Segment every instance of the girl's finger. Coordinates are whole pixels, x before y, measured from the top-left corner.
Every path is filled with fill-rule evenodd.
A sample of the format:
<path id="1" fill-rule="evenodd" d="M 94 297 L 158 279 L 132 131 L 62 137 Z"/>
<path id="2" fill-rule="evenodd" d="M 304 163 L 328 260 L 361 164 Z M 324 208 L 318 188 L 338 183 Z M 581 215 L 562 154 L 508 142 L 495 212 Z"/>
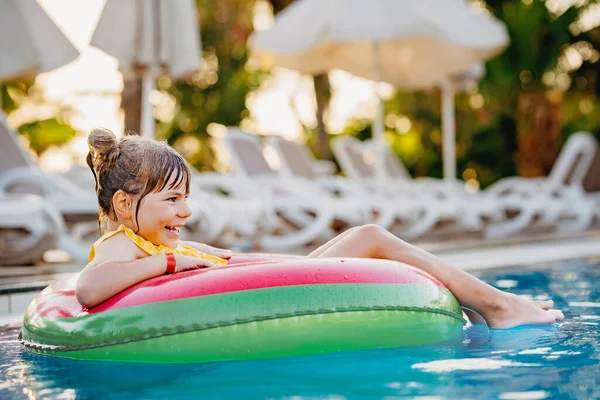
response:
<path id="1" fill-rule="evenodd" d="M 207 247 L 212 253 L 217 254 L 230 254 L 231 252 L 232 251 L 228 249 L 224 249 L 210 246 L 207 245 Z"/>
<path id="2" fill-rule="evenodd" d="M 223 250 L 219 255 L 221 258 L 228 259 L 232 257 L 232 251 L 228 250 Z"/>

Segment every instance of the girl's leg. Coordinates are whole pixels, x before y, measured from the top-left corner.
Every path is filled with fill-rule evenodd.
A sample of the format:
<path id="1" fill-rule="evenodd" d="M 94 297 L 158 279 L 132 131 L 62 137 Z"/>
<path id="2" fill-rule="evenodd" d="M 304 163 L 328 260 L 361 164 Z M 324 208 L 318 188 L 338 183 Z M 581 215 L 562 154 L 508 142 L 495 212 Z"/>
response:
<path id="1" fill-rule="evenodd" d="M 307 256 L 310 258 L 316 258 L 322 255 L 323 253 L 349 234 L 354 230 L 362 228 L 363 227 L 352 227 L 329 241 L 318 248 L 312 252 Z M 469 309 L 463 307 L 463 311 L 467 316 L 470 321 L 474 324 L 485 323 L 485 320 L 477 313 Z"/>
<path id="2" fill-rule="evenodd" d="M 565 317 L 559 310 L 549 310 L 553 306 L 553 301 L 539 302 L 533 302 L 521 297 L 496 289 L 462 270 L 446 264 L 432 254 L 405 242 L 378 226 L 374 225 L 366 225 L 348 231 L 329 242 L 323 250 L 314 252 L 308 257 L 358 257 L 387 259 L 406 263 L 430 273 L 444 284 L 453 294 L 462 306 L 472 309 L 482 315 L 491 328 L 506 328 L 526 324 L 552 323 Z"/>
<path id="3" fill-rule="evenodd" d="M 352 232 L 361 227 L 353 227 L 343 232 L 327 242 L 319 247 L 308 255 L 307 257 L 312 258 L 316 258 L 318 257 L 335 244 L 348 235 Z"/>

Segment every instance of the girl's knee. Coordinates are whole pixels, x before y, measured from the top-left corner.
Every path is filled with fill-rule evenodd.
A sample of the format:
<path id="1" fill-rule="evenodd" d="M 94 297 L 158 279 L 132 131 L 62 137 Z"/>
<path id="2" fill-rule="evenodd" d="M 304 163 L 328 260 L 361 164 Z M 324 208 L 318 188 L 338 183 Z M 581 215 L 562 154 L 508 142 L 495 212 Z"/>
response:
<path id="1" fill-rule="evenodd" d="M 355 234 L 363 239 L 363 240 L 372 242 L 378 245 L 387 247 L 392 246 L 397 250 L 411 247 L 409 244 L 394 235 L 381 226 L 374 224 L 366 224 L 356 228 Z"/>
<path id="2" fill-rule="evenodd" d="M 359 226 L 355 228 L 355 233 L 362 236 L 367 237 L 382 237 L 390 234 L 386 229 L 378 225 L 374 224 L 364 224 L 366 225 Z"/>
<path id="3" fill-rule="evenodd" d="M 361 237 L 361 239 L 371 241 L 377 243 L 381 243 L 390 240 L 397 240 L 397 238 L 392 234 L 384 228 L 378 225 L 374 224 L 367 224 L 357 227 L 357 228 L 354 234 Z"/>

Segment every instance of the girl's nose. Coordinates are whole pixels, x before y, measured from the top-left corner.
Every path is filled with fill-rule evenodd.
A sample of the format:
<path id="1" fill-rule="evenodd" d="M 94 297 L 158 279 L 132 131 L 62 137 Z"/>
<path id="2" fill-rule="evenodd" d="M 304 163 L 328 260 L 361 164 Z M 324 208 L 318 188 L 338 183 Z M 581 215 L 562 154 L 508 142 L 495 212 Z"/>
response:
<path id="1" fill-rule="evenodd" d="M 180 208 L 179 213 L 178 213 L 180 217 L 185 218 L 191 217 L 192 211 L 191 209 L 186 202 L 182 202 L 182 206 Z"/>

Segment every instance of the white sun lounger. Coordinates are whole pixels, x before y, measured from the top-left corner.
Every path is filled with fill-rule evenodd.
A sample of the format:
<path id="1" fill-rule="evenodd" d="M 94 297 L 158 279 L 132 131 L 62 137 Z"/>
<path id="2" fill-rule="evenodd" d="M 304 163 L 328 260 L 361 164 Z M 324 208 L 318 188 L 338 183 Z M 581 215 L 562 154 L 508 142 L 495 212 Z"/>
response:
<path id="1" fill-rule="evenodd" d="M 417 187 L 426 192 L 433 193 L 449 202 L 454 202 L 463 213 L 471 214 L 471 218 L 480 219 L 484 221 L 499 221 L 504 219 L 504 211 L 501 206 L 490 197 L 480 196 L 467 192 L 463 181 L 448 182 L 444 180 L 428 177 L 413 178 L 399 158 L 390 148 L 379 141 L 371 140 L 357 143 L 363 143 L 366 151 L 370 151 L 374 157 L 382 157 L 384 162 L 376 165 L 375 170 L 377 174 L 377 178 L 383 182 L 391 183 L 403 182 Z"/>
<path id="2" fill-rule="evenodd" d="M 386 161 L 379 171 L 379 181 L 393 181 L 393 177 L 402 182 L 410 181 L 427 191 L 436 190 L 470 210 L 481 218 L 487 218 L 483 232 L 484 236 L 490 238 L 504 237 L 520 231 L 538 229 L 581 230 L 590 224 L 590 216 L 593 212 L 588 204 L 589 199 L 576 194 L 581 192 L 581 180 L 594 156 L 597 143 L 589 133 L 579 132 L 571 136 L 565 145 L 549 177 L 532 179 L 517 177 L 504 178 L 489 188 L 474 195 L 467 194 L 459 183 L 452 185 L 442 181 L 430 178 L 411 179 L 405 168 L 396 157 L 387 149 Z M 499 218 L 498 213 L 510 214 L 510 218 Z M 366 148 L 359 142 L 354 145 L 361 149 Z M 350 166 L 350 173 L 357 173 Z"/>
<path id="3" fill-rule="evenodd" d="M 380 193 L 395 202 L 399 199 L 406 198 L 423 206 L 421 214 L 417 220 L 408 230 L 404 231 L 401 235 L 410 238 L 416 237 L 427 234 L 436 234 L 478 232 L 482 229 L 482 221 L 470 213 L 466 213 L 454 202 L 447 201 L 447 196 L 444 191 L 436 190 L 424 190 L 412 184 L 408 181 L 388 182 L 379 179 L 374 164 L 369 164 L 365 159 L 363 146 L 357 139 L 346 137 L 340 137 L 332 142 L 332 149 L 343 171 L 347 176 L 356 181 L 375 193 Z"/>
<path id="4" fill-rule="evenodd" d="M 397 156 L 392 152 L 390 148 L 379 141 L 372 141 L 361 142 L 354 138 L 341 138 L 337 146 L 350 153 L 353 148 L 362 152 L 363 158 L 369 158 L 373 160 L 372 170 L 374 175 L 371 179 L 382 184 L 392 184 L 400 185 L 404 188 L 408 187 L 427 196 L 434 196 L 440 201 L 454 205 L 462 220 L 467 221 L 468 225 L 482 228 L 487 221 L 498 221 L 504 219 L 504 211 L 490 199 L 471 195 L 458 183 L 452 183 L 432 178 L 413 178 Z M 350 174 L 356 175 L 355 168 L 351 164 L 348 168 Z M 348 156 L 342 152 L 340 156 L 340 161 Z M 349 142 L 346 146 L 345 141 Z"/>
<path id="5" fill-rule="evenodd" d="M 89 193 L 81 189 L 67 179 L 61 176 L 44 174 L 39 168 L 36 163 L 21 147 L 17 142 L 14 132 L 8 128 L 0 115 L 0 190 L 6 193 L 26 193 L 39 195 L 54 204 L 67 219 L 79 219 L 98 214 L 98 205 L 93 192 Z"/>
<path id="6" fill-rule="evenodd" d="M 561 231 L 581 231 L 587 229 L 592 223 L 595 214 L 593 197 L 585 192 L 583 185 L 584 179 L 593 172 L 594 160 L 597 156 L 598 144 L 592 135 L 586 132 L 577 132 L 569 137 L 562 149 L 548 177 L 537 178 L 510 177 L 499 180 L 481 193 L 504 203 L 504 208 L 517 212 L 516 216 L 504 221 L 492 224 L 486 228 L 486 237 L 502 237 L 523 230 L 537 228 L 557 229 Z"/>
<path id="7" fill-rule="evenodd" d="M 580 230 L 600 226 L 600 146 L 598 146 L 594 157 L 579 189 L 573 189 L 574 192 L 579 191 L 579 193 L 574 193 L 575 196 L 581 197 L 588 207 L 582 211 L 582 217 L 574 222 L 574 227 L 570 221 L 568 221 L 558 227 L 559 230 Z"/>
<path id="8" fill-rule="evenodd" d="M 423 206 L 406 198 L 393 201 L 377 193 L 370 192 L 363 186 L 356 182 L 344 177 L 331 175 L 319 175 L 317 171 L 316 162 L 308 146 L 289 141 L 279 136 L 271 136 L 266 140 L 269 147 L 273 149 L 277 155 L 280 163 L 280 174 L 293 179 L 301 179 L 312 182 L 325 190 L 353 198 L 358 199 L 368 205 L 376 216 L 372 222 L 389 230 L 394 229 L 397 221 L 400 225 L 400 229 L 405 229 L 414 223 L 417 217 L 422 211 Z"/>
<path id="9" fill-rule="evenodd" d="M 77 246 L 83 235 L 95 230 L 97 226 L 98 210 L 97 200 L 93 192 L 82 189 L 64 177 L 57 175 L 48 175 L 42 172 L 35 161 L 26 152 L 17 141 L 16 133 L 7 126 L 4 114 L 0 112 L 0 192 L 7 193 L 35 194 L 41 196 L 59 210 L 67 226 L 77 228 L 68 230 L 70 237 L 69 242 L 74 245 L 67 249 L 74 259 L 85 260 L 89 251 L 89 243 L 81 243 L 81 247 Z"/>
<path id="10" fill-rule="evenodd" d="M 341 221 L 348 225 L 356 225 L 368 222 L 369 208 L 356 199 L 346 198 L 337 198 L 312 183 L 305 180 L 282 177 L 268 165 L 262 153 L 262 148 L 258 137 L 246 133 L 237 128 L 229 128 L 228 134 L 220 139 L 228 152 L 230 164 L 235 177 L 246 180 L 249 184 L 268 194 L 271 203 L 280 218 L 278 228 L 291 224 L 296 230 L 288 231 L 282 236 L 268 235 L 261 237 L 262 246 L 285 246 L 285 248 L 297 248 L 312 242 L 330 238 L 333 234 L 330 228 L 335 221 Z"/>
<path id="11" fill-rule="evenodd" d="M 230 247 L 246 247 L 257 240 L 263 230 L 269 230 L 274 223 L 274 212 L 266 196 L 244 181 L 224 174 L 213 172 L 194 172 L 192 181 L 190 199 L 194 203 L 194 213 L 200 213 L 200 222 L 195 225 L 200 235 L 193 236 L 195 240 Z"/>
<path id="12" fill-rule="evenodd" d="M 60 212 L 47 201 L 35 195 L 12 195 L 0 194 L 0 265 L 22 265 L 33 264 L 41 260 L 44 253 L 49 250 L 57 248 L 65 228 Z"/>

